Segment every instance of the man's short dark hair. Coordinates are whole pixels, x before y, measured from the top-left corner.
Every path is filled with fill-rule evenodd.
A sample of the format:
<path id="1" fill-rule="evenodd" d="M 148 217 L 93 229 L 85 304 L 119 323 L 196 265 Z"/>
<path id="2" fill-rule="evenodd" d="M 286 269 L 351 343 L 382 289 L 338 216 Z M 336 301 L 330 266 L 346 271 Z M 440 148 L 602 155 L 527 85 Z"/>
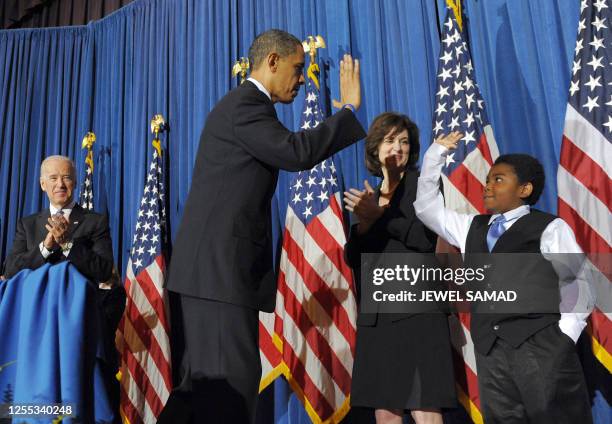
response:
<path id="1" fill-rule="evenodd" d="M 533 205 L 537 202 L 541 195 L 545 184 L 545 175 L 543 167 L 539 161 L 534 157 L 527 154 L 507 154 L 498 157 L 494 164 L 495 165 L 503 163 L 512 167 L 520 184 L 532 183 L 533 189 L 531 195 L 523 200 L 529 205 Z"/>
<path id="2" fill-rule="evenodd" d="M 285 57 L 295 53 L 296 47 L 302 45 L 301 41 L 291 34 L 285 31 L 277 29 L 270 29 L 258 35 L 249 48 L 249 58 L 251 69 L 257 69 L 270 53 L 275 52 L 281 57 Z"/>
<path id="3" fill-rule="evenodd" d="M 375 117 L 368 131 L 365 141 L 365 161 L 366 167 L 372 175 L 382 177 L 382 165 L 379 160 L 378 153 L 379 148 L 384 138 L 391 130 L 395 130 L 392 136 L 407 129 L 410 149 L 409 150 L 409 157 L 406 165 L 406 169 L 414 167 L 418 161 L 420 149 L 419 136 L 419 131 L 417 126 L 408 116 L 394 112 L 385 112 Z"/>

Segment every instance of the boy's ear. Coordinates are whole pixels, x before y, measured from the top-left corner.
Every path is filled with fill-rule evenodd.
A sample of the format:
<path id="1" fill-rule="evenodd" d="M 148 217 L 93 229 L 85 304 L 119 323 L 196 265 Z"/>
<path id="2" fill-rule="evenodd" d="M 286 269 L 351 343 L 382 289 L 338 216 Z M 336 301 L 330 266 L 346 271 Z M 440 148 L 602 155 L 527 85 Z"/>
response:
<path id="1" fill-rule="evenodd" d="M 523 183 L 520 187 L 519 197 L 522 199 L 526 199 L 527 198 L 532 194 L 533 190 L 533 186 L 531 182 Z"/>

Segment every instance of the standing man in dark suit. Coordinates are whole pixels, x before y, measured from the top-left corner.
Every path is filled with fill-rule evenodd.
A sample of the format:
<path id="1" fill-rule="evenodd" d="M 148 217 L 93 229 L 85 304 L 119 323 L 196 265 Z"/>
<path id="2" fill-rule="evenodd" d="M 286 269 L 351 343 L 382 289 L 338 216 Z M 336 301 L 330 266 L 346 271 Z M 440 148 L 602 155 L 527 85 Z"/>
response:
<path id="1" fill-rule="evenodd" d="M 102 215 L 85 210 L 73 201 L 73 191 L 75 183 L 75 166 L 70 158 L 62 156 L 49 156 L 41 163 L 40 185 L 49 198 L 50 208 L 33 215 L 23 218 L 18 223 L 12 249 L 6 261 L 6 277 L 9 278 L 24 269 L 35 269 L 47 263 L 54 264 L 65 260 L 69 261 L 85 276 L 95 283 L 110 279 L 113 265 L 112 247 L 107 218 Z"/>
<path id="2" fill-rule="evenodd" d="M 292 103 L 303 83 L 304 53 L 300 40 L 282 30 L 269 30 L 259 35 L 250 47 L 249 56 L 253 71 L 247 81 L 221 99 L 209 114 L 200 141 L 191 187 L 174 247 L 168 289 L 181 295 L 182 316 L 172 317 L 183 322 L 185 346 L 181 384 L 176 393 L 191 405 L 191 422 L 249 422 L 254 419 L 261 369 L 258 342 L 258 311 L 274 311 L 276 280 L 272 262 L 271 201 L 276 186 L 279 169 L 295 171 L 308 169 L 334 153 L 364 137 L 365 132 L 353 112 L 360 107 L 359 63 L 346 54 L 340 65 L 341 109 L 312 130 L 290 132 L 277 118 L 274 103 Z"/>

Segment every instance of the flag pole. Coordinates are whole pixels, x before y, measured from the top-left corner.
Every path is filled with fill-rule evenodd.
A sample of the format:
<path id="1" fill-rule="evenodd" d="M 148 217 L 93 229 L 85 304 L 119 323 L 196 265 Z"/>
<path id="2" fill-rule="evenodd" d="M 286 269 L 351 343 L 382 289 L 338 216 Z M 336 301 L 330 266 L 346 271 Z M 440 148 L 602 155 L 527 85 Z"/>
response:
<path id="1" fill-rule="evenodd" d="M 89 131 L 85 135 L 82 141 L 82 149 L 87 149 L 86 159 L 85 157 L 86 174 L 81 186 L 78 203 L 84 208 L 88 210 L 94 210 L 93 199 L 93 173 L 94 169 L 93 150 L 93 146 L 96 141 L 96 137 L 93 132 Z"/>
<path id="2" fill-rule="evenodd" d="M 307 75 L 313 82 L 318 89 L 320 89 L 320 86 L 318 78 L 320 71 L 318 64 L 316 60 L 317 49 L 322 48 L 326 48 L 325 42 L 322 36 L 319 35 L 315 36 L 309 35 L 306 40 L 303 41 L 302 44 L 305 53 L 309 53 L 310 57 L 310 64 L 307 71 Z"/>
<path id="3" fill-rule="evenodd" d="M 448 7 L 452 9 L 454 13 L 457 22 L 459 26 L 460 31 L 464 30 L 463 29 L 462 12 L 461 0 L 446 0 Z"/>
<path id="4" fill-rule="evenodd" d="M 159 134 L 163 132 L 167 129 L 167 125 L 162 115 L 158 114 L 152 118 L 151 123 L 151 131 L 154 135 L 154 138 L 152 142 L 153 147 L 155 148 L 160 158 L 162 157 L 161 143 L 159 139 Z"/>
<path id="5" fill-rule="evenodd" d="M 82 149 L 87 149 L 87 154 L 85 162 L 87 163 L 93 172 L 94 167 L 93 158 L 93 153 L 92 151 L 93 145 L 96 141 L 96 137 L 94 133 L 90 131 L 91 132 L 87 132 L 82 141 Z"/>

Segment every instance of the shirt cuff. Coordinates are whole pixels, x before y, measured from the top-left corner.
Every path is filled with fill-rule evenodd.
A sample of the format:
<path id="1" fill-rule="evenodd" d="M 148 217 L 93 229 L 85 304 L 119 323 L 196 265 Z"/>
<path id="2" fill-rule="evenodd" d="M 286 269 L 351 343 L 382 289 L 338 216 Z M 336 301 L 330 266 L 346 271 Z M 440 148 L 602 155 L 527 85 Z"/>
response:
<path id="1" fill-rule="evenodd" d="M 580 319 L 573 314 L 565 313 L 567 314 L 563 314 L 558 324 L 561 331 L 569 337 L 576 343 L 586 325 L 585 321 Z"/>
<path id="2" fill-rule="evenodd" d="M 44 259 L 47 259 L 53 252 L 49 250 L 45 247 L 43 242 L 40 242 L 39 247 L 40 252 Z"/>

